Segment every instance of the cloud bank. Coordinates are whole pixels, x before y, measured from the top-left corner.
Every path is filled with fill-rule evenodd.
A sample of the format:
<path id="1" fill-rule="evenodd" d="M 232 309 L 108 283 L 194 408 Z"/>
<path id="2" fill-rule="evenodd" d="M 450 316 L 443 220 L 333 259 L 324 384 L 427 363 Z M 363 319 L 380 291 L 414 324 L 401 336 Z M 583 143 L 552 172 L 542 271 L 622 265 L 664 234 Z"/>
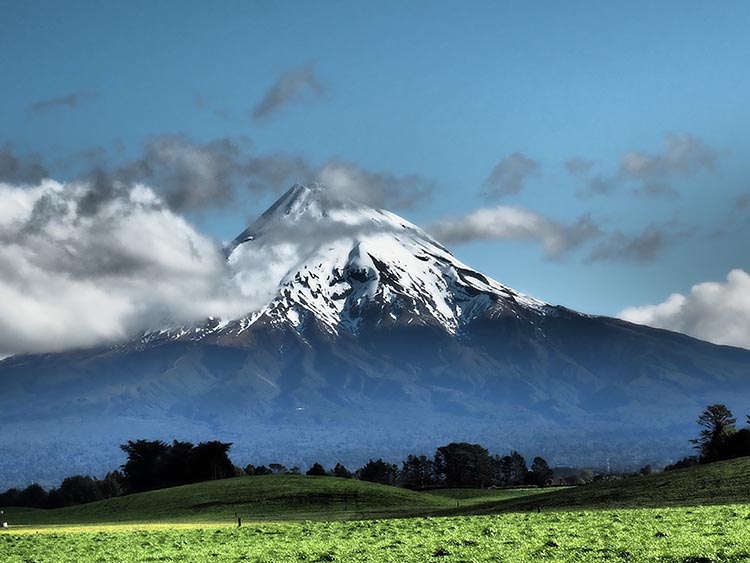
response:
<path id="1" fill-rule="evenodd" d="M 116 166 L 101 163 L 86 175 L 92 189 L 87 199 L 93 204 L 104 202 L 117 195 L 116 185 L 146 184 L 154 188 L 170 209 L 180 213 L 225 208 L 243 193 L 280 195 L 295 183 L 307 184 L 322 183 L 339 196 L 380 208 L 399 210 L 410 208 L 431 199 L 435 183 L 419 174 L 397 174 L 369 169 L 357 163 L 334 156 L 318 165 L 300 156 L 283 152 L 261 153 L 255 152 L 249 139 L 242 137 L 224 137 L 205 142 L 196 141 L 184 135 L 160 135 L 147 140 L 140 155 L 134 159 Z M 48 172 L 41 162 L 29 156 L 19 156 L 7 149 L 0 152 L 0 179 L 15 182 L 28 179 L 37 181 Z"/>
<path id="2" fill-rule="evenodd" d="M 619 317 L 627 321 L 680 332 L 705 340 L 719 344 L 738 346 L 750 349 L 750 273 L 741 269 L 735 269 L 729 273 L 725 282 L 706 282 L 693 286 L 688 295 L 673 294 L 660 304 L 628 308 L 619 313 Z"/>
<path id="3" fill-rule="evenodd" d="M 251 309 L 255 305 L 233 298 L 222 250 L 166 207 L 150 188 L 140 185 L 132 187 L 120 186 L 107 200 L 83 213 L 92 185 L 87 183 L 63 184 L 48 180 L 32 187 L 21 187 L 0 183 L 0 356 L 29 352 L 52 352 L 119 341 L 149 330 L 199 321 L 209 316 L 231 317 Z"/>

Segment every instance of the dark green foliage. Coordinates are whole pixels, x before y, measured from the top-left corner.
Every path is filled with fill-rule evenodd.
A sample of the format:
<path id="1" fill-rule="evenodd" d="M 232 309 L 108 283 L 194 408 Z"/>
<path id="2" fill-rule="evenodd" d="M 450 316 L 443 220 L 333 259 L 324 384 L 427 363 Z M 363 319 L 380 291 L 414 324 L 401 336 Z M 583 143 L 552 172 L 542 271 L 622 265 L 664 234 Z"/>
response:
<path id="1" fill-rule="evenodd" d="M 744 428 L 726 436 L 718 449 L 718 455 L 720 459 L 730 459 L 747 456 L 750 456 L 750 429 Z"/>
<path id="2" fill-rule="evenodd" d="M 516 451 L 512 451 L 509 455 L 503 456 L 493 456 L 492 461 L 492 480 L 493 484 L 504 486 L 516 486 L 526 483 L 528 470 L 525 460 L 521 454 Z"/>
<path id="3" fill-rule="evenodd" d="M 50 492 L 51 501 L 54 498 L 53 506 L 71 506 L 101 500 L 105 498 L 99 482 L 89 476 L 78 475 L 64 479 L 60 487 Z"/>
<path id="4" fill-rule="evenodd" d="M 287 469 L 283 464 L 277 463 L 272 463 L 268 466 L 272 474 L 278 475 L 282 475 L 287 473 Z"/>
<path id="5" fill-rule="evenodd" d="M 546 460 L 541 457 L 535 457 L 532 463 L 531 470 L 528 474 L 527 478 L 529 483 L 541 487 L 546 486 L 551 479 L 553 473 Z"/>
<path id="6" fill-rule="evenodd" d="M 190 465 L 189 478 L 190 483 L 229 478 L 234 475 L 234 467 L 228 456 L 228 452 L 233 444 L 216 441 L 210 441 L 201 443 L 194 447 L 190 453 L 184 458 L 186 463 Z"/>
<path id="7" fill-rule="evenodd" d="M 174 441 L 171 445 L 158 441 L 136 440 L 120 446 L 127 455 L 127 462 L 122 466 L 124 488 L 128 493 L 147 491 L 172 486 L 211 480 L 228 478 L 234 476 L 234 467 L 228 456 L 231 444 L 217 441 L 202 442 L 197 445 L 187 442 Z"/>
<path id="8" fill-rule="evenodd" d="M 735 423 L 736 419 L 731 411 L 724 404 L 714 404 L 708 406 L 698 418 L 697 423 L 703 428 L 700 433 L 699 437 L 691 441 L 698 452 L 702 463 L 707 463 L 721 459 L 721 451 L 723 444 L 728 437 L 736 431 Z"/>
<path id="9" fill-rule="evenodd" d="M 490 483 L 492 475 L 492 462 L 488 450 L 479 444 L 461 443 L 453 443 L 437 448 L 434 460 L 435 473 L 439 482 L 448 487 L 484 487 Z"/>
<path id="10" fill-rule="evenodd" d="M 404 487 L 415 490 L 422 490 L 434 486 L 436 482 L 434 462 L 430 459 L 423 455 L 419 456 L 411 454 L 403 462 L 400 477 L 401 483 Z"/>
<path id="11" fill-rule="evenodd" d="M 395 485 L 397 480 L 398 472 L 397 465 L 388 463 L 379 458 L 378 460 L 374 461 L 371 458 L 367 463 L 356 472 L 360 480 L 390 485 Z"/>
<path id="12" fill-rule="evenodd" d="M 327 474 L 326 470 L 321 464 L 316 462 L 307 470 L 306 475 L 311 476 L 326 476 Z"/>
<path id="13" fill-rule="evenodd" d="M 127 456 L 127 461 L 122 467 L 125 480 L 126 491 L 130 493 L 156 489 L 166 486 L 169 481 L 166 477 L 169 466 L 167 462 L 167 455 L 169 451 L 169 446 L 161 441 L 136 440 L 120 446 Z"/>
<path id="14" fill-rule="evenodd" d="M 47 494 L 43 487 L 37 484 L 31 484 L 20 492 L 18 499 L 19 506 L 23 506 L 37 508 L 41 508 L 47 505 Z"/>
<path id="15" fill-rule="evenodd" d="M 350 479 L 354 477 L 353 473 L 347 469 L 343 464 L 337 463 L 333 470 L 333 476 L 341 478 Z"/>

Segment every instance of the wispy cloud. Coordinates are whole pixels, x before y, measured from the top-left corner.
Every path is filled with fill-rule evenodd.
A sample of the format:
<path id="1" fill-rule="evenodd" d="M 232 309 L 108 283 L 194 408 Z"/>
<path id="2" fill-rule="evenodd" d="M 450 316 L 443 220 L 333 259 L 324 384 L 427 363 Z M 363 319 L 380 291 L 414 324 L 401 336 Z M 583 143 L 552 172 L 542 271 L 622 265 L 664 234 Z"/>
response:
<path id="1" fill-rule="evenodd" d="M 645 183 L 662 182 L 677 176 L 687 176 L 703 171 L 715 172 L 718 159 L 717 152 L 700 140 L 688 134 L 667 134 L 664 138 L 664 151 L 660 153 L 650 153 L 639 151 L 631 151 L 623 155 L 620 164 L 620 174 L 624 177 L 641 181 Z"/>
<path id="2" fill-rule="evenodd" d="M 483 194 L 488 201 L 496 201 L 506 196 L 516 194 L 520 192 L 529 178 L 539 173 L 539 166 L 538 162 L 520 153 L 516 152 L 501 159 L 491 172 L 484 184 Z"/>
<path id="3" fill-rule="evenodd" d="M 588 262 L 614 261 L 637 263 L 644 263 L 653 261 L 670 245 L 690 235 L 688 231 L 678 229 L 672 222 L 664 224 L 652 224 L 635 233 L 624 233 L 620 231 L 611 232 L 602 239 L 592 250 L 587 259 Z"/>
<path id="4" fill-rule="evenodd" d="M 596 170 L 598 163 L 579 156 L 574 156 L 565 161 L 564 165 L 568 172 L 581 182 L 579 195 L 608 195 L 617 192 L 620 187 L 628 188 L 634 196 L 652 198 L 675 199 L 680 197 L 680 190 L 672 185 L 679 180 L 692 177 L 704 172 L 715 173 L 718 167 L 719 153 L 698 138 L 686 133 L 675 134 L 671 133 L 664 136 L 663 150 L 659 152 L 648 152 L 637 150 L 628 151 L 621 156 L 618 167 L 614 172 L 604 173 Z"/>
<path id="5" fill-rule="evenodd" d="M 435 235 L 438 240 L 447 244 L 456 243 L 466 243 L 478 240 L 508 240 L 525 241 L 540 244 L 549 259 L 559 259 L 572 250 L 601 235 L 601 229 L 586 215 L 571 223 L 562 223 L 522 208 L 505 206 L 479 209 L 467 215 L 445 218 L 427 227 L 428 231 Z"/>
<path id="6" fill-rule="evenodd" d="M 72 109 L 91 102 L 97 98 L 97 94 L 91 92 L 79 91 L 62 96 L 33 102 L 29 107 L 29 112 L 36 116 L 43 115 L 61 109 L 67 108 Z"/>
<path id="7" fill-rule="evenodd" d="M 325 87 L 316 74 L 315 64 L 308 64 L 301 67 L 289 70 L 281 74 L 265 93 L 263 97 L 255 106 L 252 111 L 252 117 L 256 120 L 261 120 L 269 117 L 277 113 L 290 104 L 322 97 L 325 93 Z"/>

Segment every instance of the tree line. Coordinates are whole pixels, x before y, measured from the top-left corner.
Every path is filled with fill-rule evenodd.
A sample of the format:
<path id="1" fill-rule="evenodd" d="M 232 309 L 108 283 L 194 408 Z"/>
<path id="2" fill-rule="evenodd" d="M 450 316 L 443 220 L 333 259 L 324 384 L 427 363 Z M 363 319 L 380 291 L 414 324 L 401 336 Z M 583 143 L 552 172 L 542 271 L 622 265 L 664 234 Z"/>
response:
<path id="1" fill-rule="evenodd" d="M 142 439 L 128 442 L 119 446 L 126 455 L 126 461 L 118 470 L 110 472 L 102 480 L 80 474 L 65 478 L 59 487 L 47 491 L 37 483 L 22 489 L 10 489 L 0 495 L 0 506 L 18 506 L 38 508 L 55 508 L 82 504 L 128 494 L 205 481 L 241 476 L 253 476 L 275 474 L 303 474 L 299 467 L 288 468 L 281 464 L 235 466 L 229 457 L 231 443 L 212 441 L 195 444 L 176 440 L 169 444 L 163 441 Z M 451 443 L 437 448 L 433 457 L 411 454 L 399 465 L 379 459 L 371 460 L 352 472 L 339 462 L 330 470 L 315 462 L 304 474 L 311 476 L 329 476 L 354 479 L 420 490 L 442 487 L 458 488 L 525 485 L 544 486 L 550 483 L 553 471 L 542 457 L 535 457 L 530 468 L 521 454 L 515 451 L 503 456 L 493 455 L 483 446 L 469 443 Z"/>
<path id="2" fill-rule="evenodd" d="M 48 491 L 36 483 L 22 489 L 12 489 L 0 494 L 0 506 L 18 506 L 40 508 L 53 508 L 76 505 L 128 494 L 205 481 L 240 476 L 253 476 L 275 474 L 303 474 L 299 467 L 288 468 L 281 464 L 235 466 L 229 457 L 231 443 L 212 441 L 197 444 L 175 440 L 170 444 L 162 441 L 140 439 L 119 446 L 126 455 L 126 462 L 117 470 L 107 473 L 103 480 L 80 474 L 65 478 L 59 486 Z M 512 451 L 506 455 L 493 455 L 482 445 L 463 442 L 454 442 L 437 448 L 433 456 L 411 454 L 398 465 L 381 459 L 371 460 L 353 472 L 340 463 L 329 469 L 316 462 L 304 474 L 311 476 L 327 476 L 356 479 L 417 490 L 440 488 L 481 488 L 485 487 L 546 486 L 552 483 L 553 471 L 542 457 L 534 457 L 530 468 L 520 452 Z M 696 421 L 702 431 L 691 442 L 698 453 L 666 467 L 665 471 L 750 455 L 750 415 L 747 419 L 748 428 L 737 428 L 734 414 L 723 404 L 708 405 Z M 596 479 L 589 470 L 570 474 L 567 484 L 578 484 Z M 639 470 L 639 474 L 651 473 L 649 465 Z"/>
<path id="3" fill-rule="evenodd" d="M 344 477 L 408 488 L 414 490 L 424 490 L 443 487 L 454 488 L 480 488 L 493 486 L 502 487 L 529 485 L 534 486 L 544 486 L 551 484 L 552 470 L 543 458 L 535 456 L 530 469 L 521 454 L 514 450 L 505 456 L 493 455 L 483 446 L 464 442 L 458 443 L 454 442 L 438 448 L 432 458 L 422 455 L 411 454 L 399 465 L 387 462 L 382 459 L 371 460 L 352 473 L 339 463 L 329 472 L 319 463 L 315 463 L 305 474 L 310 475 Z M 247 468 L 246 471 L 254 469 L 253 474 L 257 474 L 257 468 Z"/>

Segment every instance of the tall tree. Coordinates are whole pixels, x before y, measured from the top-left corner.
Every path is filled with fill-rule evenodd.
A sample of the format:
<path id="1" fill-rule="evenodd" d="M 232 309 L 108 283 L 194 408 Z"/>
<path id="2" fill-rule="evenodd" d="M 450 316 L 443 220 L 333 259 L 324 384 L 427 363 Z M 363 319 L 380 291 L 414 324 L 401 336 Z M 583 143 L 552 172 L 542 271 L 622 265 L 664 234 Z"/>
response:
<path id="1" fill-rule="evenodd" d="M 552 477 L 552 472 L 546 460 L 541 457 L 535 457 L 532 463 L 531 470 L 529 474 L 529 479 L 531 483 L 540 487 L 545 486 Z"/>
<path id="2" fill-rule="evenodd" d="M 415 490 L 422 490 L 435 484 L 435 480 L 434 461 L 423 455 L 418 456 L 411 454 L 403 461 L 400 476 L 401 483 L 404 487 Z"/>
<path id="3" fill-rule="evenodd" d="M 207 442 L 202 442 L 193 448 L 192 453 L 190 457 L 192 482 L 196 482 L 229 478 L 234 476 L 234 466 L 228 455 L 229 450 L 231 449 L 232 443 L 225 443 L 218 441 L 211 441 Z"/>
<path id="4" fill-rule="evenodd" d="M 126 492 L 131 493 L 151 490 L 168 486 L 169 482 L 165 477 L 165 462 L 170 447 L 162 441 L 132 440 L 120 446 L 127 455 L 127 461 L 122 467 Z"/>
<path id="5" fill-rule="evenodd" d="M 309 476 L 326 476 L 327 473 L 324 467 L 320 463 L 316 462 L 307 470 L 306 475 Z"/>
<path id="6" fill-rule="evenodd" d="M 396 485 L 398 470 L 397 465 L 388 463 L 380 459 L 374 461 L 371 459 L 362 467 L 357 471 L 357 475 L 361 480 L 389 485 Z"/>
<path id="7" fill-rule="evenodd" d="M 490 482 L 492 474 L 492 462 L 488 450 L 479 444 L 461 443 L 454 442 L 438 448 L 435 453 L 434 466 L 437 477 L 448 487 L 481 487 L 486 485 Z"/>
<path id="8" fill-rule="evenodd" d="M 720 459 L 721 449 L 727 437 L 736 431 L 735 423 L 736 419 L 733 414 L 725 404 L 713 404 L 708 406 L 698 418 L 697 423 L 703 428 L 698 438 L 691 440 L 695 448 L 699 453 L 699 458 L 702 463 L 708 463 Z"/>
<path id="9" fill-rule="evenodd" d="M 347 469 L 343 464 L 337 463 L 333 470 L 333 476 L 341 478 L 351 479 L 353 476 L 352 472 Z"/>

